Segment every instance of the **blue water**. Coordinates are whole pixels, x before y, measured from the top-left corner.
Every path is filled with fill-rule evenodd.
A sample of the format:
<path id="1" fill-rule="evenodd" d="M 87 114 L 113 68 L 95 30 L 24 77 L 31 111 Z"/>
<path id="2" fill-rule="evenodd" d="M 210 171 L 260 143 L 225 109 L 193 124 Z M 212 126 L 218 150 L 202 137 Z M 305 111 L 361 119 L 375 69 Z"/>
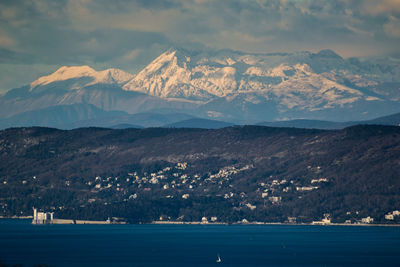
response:
<path id="1" fill-rule="evenodd" d="M 55 266 L 400 266 L 400 227 L 355 227 L 333 226 L 308 226 L 208 225 L 44 225 L 31 225 L 29 220 L 16 220 L 0 219 L 0 261 L 7 264 L 21 263 L 25 266 L 44 264 Z M 216 263 L 217 253 L 222 257 L 222 263 Z"/>

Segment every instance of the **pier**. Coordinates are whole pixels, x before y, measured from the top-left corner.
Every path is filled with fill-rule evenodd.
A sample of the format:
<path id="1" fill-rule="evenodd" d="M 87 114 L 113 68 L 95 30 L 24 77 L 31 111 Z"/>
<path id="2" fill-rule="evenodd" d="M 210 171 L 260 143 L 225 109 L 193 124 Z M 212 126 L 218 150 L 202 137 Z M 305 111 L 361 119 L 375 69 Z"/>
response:
<path id="1" fill-rule="evenodd" d="M 119 223 L 117 224 L 122 224 L 125 222 L 113 222 L 112 223 L 110 219 L 103 221 L 85 220 L 65 219 L 58 219 L 54 217 L 54 212 L 43 212 L 39 211 L 35 208 L 33 208 L 33 217 L 32 224 L 114 224 Z"/>

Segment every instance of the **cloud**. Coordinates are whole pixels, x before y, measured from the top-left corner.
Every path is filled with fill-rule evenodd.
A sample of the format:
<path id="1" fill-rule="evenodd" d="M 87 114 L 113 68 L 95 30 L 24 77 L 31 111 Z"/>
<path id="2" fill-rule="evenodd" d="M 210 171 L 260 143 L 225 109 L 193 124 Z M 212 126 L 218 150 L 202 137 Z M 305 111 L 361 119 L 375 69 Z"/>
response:
<path id="1" fill-rule="evenodd" d="M 44 64 L 55 65 L 82 64 L 120 67 L 129 70 L 139 69 L 170 46 L 181 46 L 190 49 L 208 47 L 212 49 L 233 49 L 251 52 L 288 52 L 302 50 L 317 51 L 323 49 L 332 49 L 344 56 L 361 56 L 373 54 L 385 54 L 400 53 L 399 36 L 400 0 L 357 0 L 351 1 L 343 0 L 331 1 L 309 0 L 136 0 L 56 0 L 1 0 L 0 5 L 0 61 L 9 64 Z"/>
<path id="2" fill-rule="evenodd" d="M 380 1 L 372 0 L 362 0 L 364 1 L 359 1 L 359 7 L 361 11 L 365 13 L 371 15 L 375 15 L 373 16 L 384 14 L 382 15 L 393 14 L 400 14 L 400 0 L 378 0 Z"/>
<path id="3" fill-rule="evenodd" d="M 15 40 L 11 38 L 8 34 L 4 32 L 0 29 L 0 47 L 5 48 L 9 48 L 15 45 Z"/>
<path id="4" fill-rule="evenodd" d="M 134 59 L 139 55 L 140 51 L 139 49 L 132 49 L 134 50 L 130 51 L 124 55 L 123 56 L 124 59 L 128 60 L 132 60 Z"/>
<path id="5" fill-rule="evenodd" d="M 389 19 L 388 23 L 384 24 L 384 29 L 386 33 L 387 34 L 395 38 L 400 38 L 400 19 L 397 18 L 393 16 L 390 16 Z"/>
<path id="6" fill-rule="evenodd" d="M 57 39 L 57 35 L 65 35 L 84 47 L 92 46 L 101 51 L 101 45 L 107 47 L 111 41 L 105 43 L 95 42 L 95 34 L 113 31 L 141 38 L 145 33 L 158 35 L 160 39 L 147 40 L 149 45 L 155 43 L 173 43 L 177 45 L 190 46 L 195 42 L 217 48 L 234 48 L 244 50 L 248 47 L 257 52 L 270 52 L 281 48 L 280 41 L 288 50 L 294 50 L 298 45 L 309 44 L 311 49 L 323 49 L 328 45 L 333 48 L 343 41 L 349 43 L 353 42 L 358 46 L 360 39 L 371 38 L 369 45 L 379 45 L 380 35 L 384 28 L 390 28 L 390 24 L 386 26 L 389 17 L 399 10 L 398 0 L 372 1 L 368 0 L 348 1 L 285 0 L 199 0 L 178 1 L 138 0 L 134 1 L 122 0 L 111 1 L 101 0 L 68 0 L 58 1 L 37 0 L 30 2 L 18 1 L 14 5 L 10 0 L 4 9 L 1 16 L 15 34 L 11 39 L 34 45 L 36 39 L 22 30 L 34 32 L 36 36 L 44 37 L 47 33 Z M 66 47 L 52 40 L 51 44 L 63 49 Z M 117 42 L 125 52 L 125 46 Z M 119 38 L 126 39 L 122 34 Z M 84 35 L 91 35 L 90 39 Z M 392 34 L 389 38 L 396 37 Z M 363 49 L 358 47 L 358 52 Z"/>
<path id="7" fill-rule="evenodd" d="M 180 6 L 179 2 L 167 1 L 142 0 L 132 1 L 121 0 L 117 1 L 113 1 L 69 0 L 65 7 L 65 12 L 69 18 L 70 27 L 80 30 L 96 30 L 100 28 L 107 29 L 118 29 L 140 31 L 162 32 L 168 28 L 170 23 L 180 16 L 179 8 Z"/>

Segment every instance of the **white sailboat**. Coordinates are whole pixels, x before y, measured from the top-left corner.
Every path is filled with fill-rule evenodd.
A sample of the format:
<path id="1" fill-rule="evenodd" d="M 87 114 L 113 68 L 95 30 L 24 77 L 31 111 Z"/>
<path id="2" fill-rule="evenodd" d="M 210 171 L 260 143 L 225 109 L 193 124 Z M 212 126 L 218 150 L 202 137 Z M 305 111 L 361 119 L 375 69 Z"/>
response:
<path id="1" fill-rule="evenodd" d="M 217 254 L 217 258 L 216 262 L 218 263 L 222 262 L 222 261 L 219 254 Z"/>

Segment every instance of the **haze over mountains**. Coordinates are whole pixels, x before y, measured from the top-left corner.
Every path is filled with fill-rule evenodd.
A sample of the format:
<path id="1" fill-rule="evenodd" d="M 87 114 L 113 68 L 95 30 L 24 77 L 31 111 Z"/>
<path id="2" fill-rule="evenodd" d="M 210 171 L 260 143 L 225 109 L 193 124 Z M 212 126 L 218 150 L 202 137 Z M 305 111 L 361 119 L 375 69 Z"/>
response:
<path id="1" fill-rule="evenodd" d="M 303 52 L 266 54 L 252 54 L 229 50 L 211 51 L 189 51 L 182 49 L 170 49 L 162 54 L 136 75 L 117 69 L 97 71 L 88 66 L 62 67 L 50 75 L 41 77 L 28 85 L 8 91 L 5 95 L 0 96 L 0 128 L 35 125 L 63 128 L 71 128 L 83 126 L 100 126 L 107 127 L 125 124 L 145 127 L 170 125 L 182 121 L 201 118 L 238 124 L 253 124 L 261 122 L 294 119 L 326 120 L 343 122 L 365 120 L 400 112 L 400 61 L 392 58 L 378 59 L 344 59 L 331 50 L 323 50 L 318 53 Z"/>

